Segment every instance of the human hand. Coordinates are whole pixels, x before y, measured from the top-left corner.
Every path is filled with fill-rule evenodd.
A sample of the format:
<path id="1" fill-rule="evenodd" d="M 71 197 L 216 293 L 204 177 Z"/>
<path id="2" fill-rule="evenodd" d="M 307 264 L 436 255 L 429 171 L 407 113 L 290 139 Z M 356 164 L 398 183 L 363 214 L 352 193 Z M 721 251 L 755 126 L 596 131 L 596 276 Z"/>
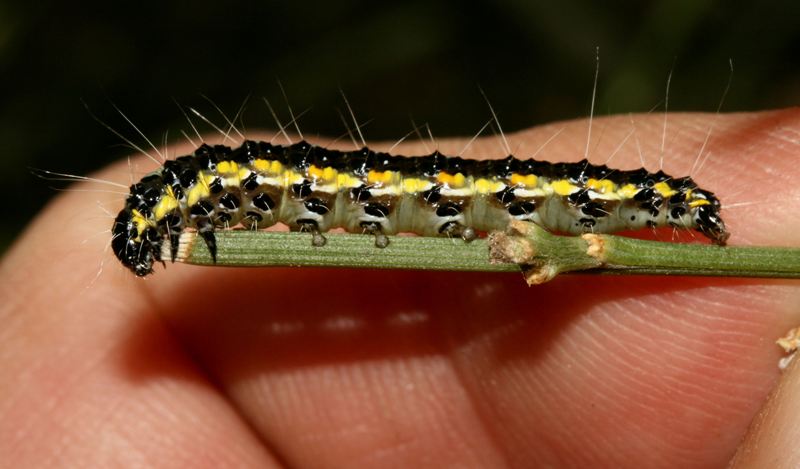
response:
<path id="1" fill-rule="evenodd" d="M 261 467 L 281 464 L 306 467 L 508 466 L 721 467 L 729 460 L 778 376 L 779 350 L 772 342 L 800 321 L 800 283 L 793 281 L 652 277 L 565 276 L 529 289 L 520 275 L 304 269 L 234 269 L 170 265 L 141 280 L 119 266 L 107 246 L 112 219 L 103 217 L 96 200 L 113 212 L 122 207 L 122 194 L 67 192 L 48 206 L 3 259 L 0 316 L 0 453 L 10 467 L 72 466 Z M 732 244 L 798 245 L 800 198 L 800 113 L 788 111 L 732 115 L 670 115 L 664 154 L 664 170 L 678 177 L 690 172 L 711 124 L 715 126 L 705 150 L 712 153 L 695 179 L 721 198 Z M 663 115 L 595 119 L 589 159 L 602 163 L 629 136 L 609 165 L 623 168 L 640 167 L 639 147 L 651 170 L 659 165 Z M 536 128 L 509 136 L 515 154 L 525 159 L 561 130 L 536 158 L 571 162 L 583 157 L 588 122 L 581 120 Z M 505 156 L 495 137 L 476 140 L 464 156 Z M 129 165 L 120 162 L 96 176 L 128 184 Z M 467 140 L 437 142 L 442 153 L 458 152 Z M 398 154 L 425 153 L 420 142 L 400 145 Z M 140 156 L 132 161 L 138 175 L 153 166 Z"/>

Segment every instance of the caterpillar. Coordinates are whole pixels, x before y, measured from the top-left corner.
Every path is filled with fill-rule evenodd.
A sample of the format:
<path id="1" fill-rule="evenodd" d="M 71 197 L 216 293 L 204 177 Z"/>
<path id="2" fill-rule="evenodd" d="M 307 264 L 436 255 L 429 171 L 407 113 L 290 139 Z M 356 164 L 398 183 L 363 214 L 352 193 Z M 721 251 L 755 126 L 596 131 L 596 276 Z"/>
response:
<path id="1" fill-rule="evenodd" d="M 473 160 L 434 152 L 425 156 L 403 156 L 374 151 L 366 147 L 355 151 L 331 150 L 302 141 L 284 146 L 266 142 L 245 140 L 238 148 L 203 144 L 191 154 L 165 162 L 161 168 L 132 185 L 124 206 L 112 225 L 112 249 L 119 261 L 139 277 L 152 273 L 154 262 L 162 262 L 162 244 L 168 243 L 173 262 L 176 258 L 180 232 L 194 228 L 216 258 L 215 230 L 238 226 L 258 230 L 281 222 L 294 231 L 312 232 L 314 245 L 325 245 L 324 232 L 334 228 L 374 235 L 377 248 L 388 246 L 388 235 L 407 232 L 423 236 L 449 236 L 471 241 L 481 232 L 504 229 L 511 219 L 532 221 L 551 231 L 573 234 L 588 232 L 607 233 L 651 227 L 669 226 L 697 230 L 717 245 L 724 245 L 729 235 L 720 216 L 721 204 L 712 192 L 700 188 L 690 177 L 673 177 L 661 171 L 652 173 L 642 169 L 621 171 L 583 160 L 575 163 L 553 163 L 509 156 L 498 160 Z"/>

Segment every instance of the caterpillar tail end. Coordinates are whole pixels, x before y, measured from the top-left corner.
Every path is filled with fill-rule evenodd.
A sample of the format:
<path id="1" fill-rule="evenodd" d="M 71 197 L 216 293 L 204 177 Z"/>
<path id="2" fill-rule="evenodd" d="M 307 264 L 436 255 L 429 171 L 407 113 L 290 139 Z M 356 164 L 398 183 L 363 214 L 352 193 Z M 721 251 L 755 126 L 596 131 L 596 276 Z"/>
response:
<path id="1" fill-rule="evenodd" d="M 713 243 L 721 247 L 726 246 L 728 240 L 730 236 L 730 233 L 724 230 L 724 225 L 721 230 L 710 232 L 702 231 L 704 235 L 705 235 L 711 239 Z"/>
<path id="2" fill-rule="evenodd" d="M 687 192 L 686 201 L 688 204 L 691 221 L 687 228 L 692 228 L 701 233 L 708 238 L 715 244 L 721 246 L 725 246 L 730 235 L 720 214 L 722 207 L 720 200 L 712 193 L 705 190 L 695 187 Z"/>
<path id="3" fill-rule="evenodd" d="M 720 209 L 718 202 L 715 204 L 702 205 L 696 209 L 695 216 L 696 229 L 702 233 L 714 243 L 720 246 L 725 246 L 730 235 L 719 213 Z"/>

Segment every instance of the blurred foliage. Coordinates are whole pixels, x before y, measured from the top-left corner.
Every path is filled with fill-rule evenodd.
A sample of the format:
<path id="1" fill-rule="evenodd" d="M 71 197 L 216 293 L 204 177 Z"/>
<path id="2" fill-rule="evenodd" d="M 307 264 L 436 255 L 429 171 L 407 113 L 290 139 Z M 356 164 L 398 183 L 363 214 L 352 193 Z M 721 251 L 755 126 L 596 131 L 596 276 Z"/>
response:
<path id="1" fill-rule="evenodd" d="M 667 74 L 673 69 L 670 109 L 713 111 L 729 77 L 728 60 L 734 61 L 733 85 L 723 110 L 753 110 L 798 104 L 800 96 L 800 2 L 680 0 L 594 2 L 590 0 L 532 1 L 411 1 L 399 3 L 342 0 L 335 2 L 118 2 L 45 0 L 38 2 L 0 2 L 0 139 L 3 143 L 2 158 L 12 173 L 3 191 L 6 197 L 20 197 L 6 206 L 0 238 L 2 250 L 54 192 L 28 172 L 29 166 L 84 175 L 130 152 L 119 139 L 92 118 L 83 105 L 120 132 L 142 142 L 114 109 L 114 103 L 150 138 L 161 143 L 168 128 L 173 139 L 187 124 L 174 102 L 197 106 L 221 123 L 203 94 L 232 115 L 247 96 L 268 97 L 286 117 L 278 81 L 283 83 L 295 111 L 309 110 L 300 120 L 305 133 L 335 136 L 345 131 L 337 112 L 344 107 L 338 89 L 344 90 L 371 139 L 397 139 L 411 130 L 410 115 L 419 123 L 429 123 L 436 136 L 472 135 L 490 116 L 478 87 L 486 92 L 507 131 L 554 120 L 588 115 L 595 62 L 595 47 L 600 46 L 601 64 L 597 113 L 646 112 L 662 102 Z M 244 121 L 249 128 L 275 126 L 260 99 L 251 99 Z"/>

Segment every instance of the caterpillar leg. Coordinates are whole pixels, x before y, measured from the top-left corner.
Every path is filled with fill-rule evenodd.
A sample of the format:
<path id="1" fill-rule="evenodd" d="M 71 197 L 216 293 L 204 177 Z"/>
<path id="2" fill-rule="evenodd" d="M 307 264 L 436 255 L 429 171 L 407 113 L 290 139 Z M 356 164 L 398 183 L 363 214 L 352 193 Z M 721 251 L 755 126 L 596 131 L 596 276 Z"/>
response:
<path id="1" fill-rule="evenodd" d="M 182 217 L 174 213 L 164 217 L 164 219 L 158 224 L 165 231 L 170 244 L 170 260 L 174 263 L 177 257 L 179 246 L 180 237 L 183 227 Z"/>
<path id="2" fill-rule="evenodd" d="M 316 247 L 320 247 L 324 246 L 328 241 L 319 229 L 319 225 L 316 221 L 304 219 L 305 220 L 297 220 L 297 224 L 300 232 L 310 232 L 312 235 L 312 245 Z"/>
<path id="3" fill-rule="evenodd" d="M 217 258 L 217 247 L 216 240 L 213 228 L 209 229 L 204 229 L 202 228 L 198 230 L 198 234 L 203 238 L 212 257 L 213 262 L 216 264 Z"/>
<path id="4" fill-rule="evenodd" d="M 389 245 L 389 240 L 387 236 L 383 233 L 380 223 L 374 222 L 362 222 L 360 226 L 364 229 L 365 233 L 370 234 L 375 236 L 375 246 L 379 248 L 385 248 Z"/>
<path id="5" fill-rule="evenodd" d="M 451 237 L 461 237 L 466 242 L 470 242 L 477 238 L 477 234 L 472 227 L 465 226 L 458 222 L 454 221 L 446 222 L 439 230 L 439 233 Z"/>
<path id="6" fill-rule="evenodd" d="M 169 232 L 170 252 L 171 262 L 174 263 L 177 257 L 180 241 L 180 232 L 175 233 L 173 232 Z"/>

